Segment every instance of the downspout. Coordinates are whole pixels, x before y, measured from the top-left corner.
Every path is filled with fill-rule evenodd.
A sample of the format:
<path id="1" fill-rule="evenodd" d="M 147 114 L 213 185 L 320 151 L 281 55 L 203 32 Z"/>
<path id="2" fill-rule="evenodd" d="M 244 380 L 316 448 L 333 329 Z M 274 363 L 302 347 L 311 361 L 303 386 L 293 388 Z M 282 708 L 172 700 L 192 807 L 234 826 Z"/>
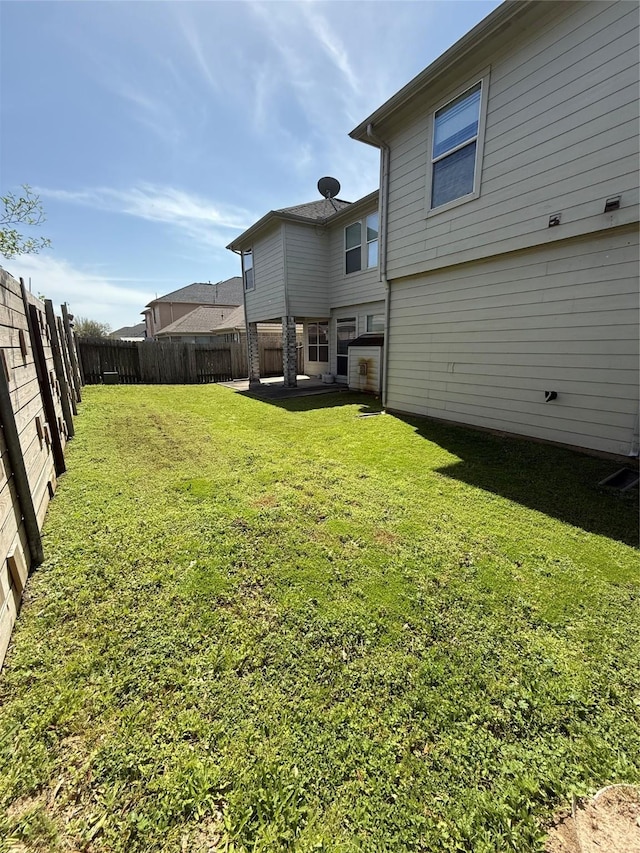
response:
<path id="1" fill-rule="evenodd" d="M 379 202 L 380 224 L 380 279 L 385 285 L 385 325 L 383 355 L 382 384 L 382 406 L 386 409 L 387 401 L 388 359 L 389 341 L 390 293 L 389 282 L 387 276 L 387 233 L 390 159 L 390 146 L 374 133 L 371 122 L 367 127 L 367 135 L 381 150 L 380 169 L 380 198 Z"/>

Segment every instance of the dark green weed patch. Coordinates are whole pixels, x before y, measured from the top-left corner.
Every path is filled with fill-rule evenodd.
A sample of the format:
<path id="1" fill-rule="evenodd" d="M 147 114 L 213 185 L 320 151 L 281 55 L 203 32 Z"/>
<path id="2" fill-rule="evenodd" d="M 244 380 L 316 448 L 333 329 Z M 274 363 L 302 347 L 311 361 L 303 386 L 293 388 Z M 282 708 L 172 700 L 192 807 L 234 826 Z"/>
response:
<path id="1" fill-rule="evenodd" d="M 640 781 L 637 500 L 597 489 L 612 464 L 561 450 L 393 416 L 357 418 L 369 400 L 348 395 L 302 398 L 277 407 L 212 386 L 87 388 L 67 466 L 45 526 L 46 561 L 32 577 L 0 683 L 0 850 L 175 851 L 453 851 L 534 853 L 542 850 L 546 824 L 555 808 L 608 783 Z"/>

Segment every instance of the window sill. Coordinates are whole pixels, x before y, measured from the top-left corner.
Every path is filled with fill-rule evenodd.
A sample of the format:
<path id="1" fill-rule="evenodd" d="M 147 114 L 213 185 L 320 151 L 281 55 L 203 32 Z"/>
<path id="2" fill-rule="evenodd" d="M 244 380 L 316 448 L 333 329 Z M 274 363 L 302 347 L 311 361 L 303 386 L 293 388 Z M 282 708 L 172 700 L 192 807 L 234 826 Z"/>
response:
<path id="1" fill-rule="evenodd" d="M 479 198 L 480 192 L 473 192 L 444 204 L 437 207 L 428 209 L 425 215 L 427 219 L 438 214 L 446 212 L 470 201 Z"/>
<path id="2" fill-rule="evenodd" d="M 348 273 L 343 273 L 343 279 L 349 279 L 355 276 L 362 275 L 368 273 L 375 272 L 373 271 L 378 271 L 380 265 L 376 264 L 376 265 Z"/>

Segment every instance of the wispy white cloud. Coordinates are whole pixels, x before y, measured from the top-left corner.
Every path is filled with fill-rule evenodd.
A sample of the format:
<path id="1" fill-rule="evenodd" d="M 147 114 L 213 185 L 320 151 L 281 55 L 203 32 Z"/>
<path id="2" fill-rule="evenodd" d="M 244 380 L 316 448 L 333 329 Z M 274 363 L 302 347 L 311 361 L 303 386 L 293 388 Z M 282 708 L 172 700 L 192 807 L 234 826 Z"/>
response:
<path id="1" fill-rule="evenodd" d="M 161 223 L 173 228 L 182 235 L 196 241 L 199 245 L 219 248 L 224 246 L 234 234 L 243 231 L 257 218 L 247 211 L 230 205 L 217 204 L 173 187 L 142 183 L 137 186 L 124 190 L 102 187 L 74 191 L 39 187 L 37 191 L 41 196 L 59 201 L 85 205 L 96 209 L 133 216 L 147 221 Z"/>
<path id="2" fill-rule="evenodd" d="M 17 278 L 21 277 L 30 284 L 33 294 L 43 294 L 57 305 L 65 301 L 76 316 L 82 316 L 108 323 L 114 328 L 139 322 L 142 309 L 154 296 L 157 286 L 146 288 L 127 286 L 137 283 L 137 279 L 128 280 L 101 274 L 94 269 L 81 269 L 66 260 L 46 254 L 36 255 L 23 255 L 5 263 L 10 272 Z"/>
<path id="3" fill-rule="evenodd" d="M 119 80 L 113 74 L 105 81 L 105 86 L 127 103 L 131 117 L 163 141 L 171 145 L 176 145 L 184 138 L 181 123 L 170 107 L 166 100 L 154 97 L 140 89 L 136 89 L 127 81 Z"/>
<path id="4" fill-rule="evenodd" d="M 253 74 L 254 129 L 268 141 L 278 140 L 282 159 L 290 165 L 298 180 L 327 173 L 336 174 L 346 188 L 346 196 L 354 199 L 372 190 L 378 182 L 377 158 L 374 151 L 363 150 L 348 139 L 347 132 L 366 114 L 372 78 L 371 69 L 355 62 L 361 51 L 352 56 L 340 34 L 350 31 L 343 19 L 340 31 L 331 16 L 353 17 L 359 4 L 338 4 L 328 4 L 312 2 L 286 3 L 267 3 L 256 0 L 247 5 L 259 30 L 266 57 L 263 68 Z"/>
<path id="5" fill-rule="evenodd" d="M 310 30 L 317 40 L 333 64 L 339 71 L 352 92 L 360 93 L 360 82 L 352 68 L 348 53 L 337 34 L 331 27 L 327 19 L 317 11 L 317 5 L 307 2 L 300 5 L 301 10 Z"/>
<path id="6" fill-rule="evenodd" d="M 191 15 L 186 14 L 186 8 L 179 3 L 172 7 L 179 23 L 180 28 L 188 46 L 189 52 L 197 67 L 207 83 L 214 92 L 219 92 L 221 88 L 220 82 L 216 78 L 214 71 L 211 66 L 210 61 L 211 54 L 206 52 L 196 25 Z"/>

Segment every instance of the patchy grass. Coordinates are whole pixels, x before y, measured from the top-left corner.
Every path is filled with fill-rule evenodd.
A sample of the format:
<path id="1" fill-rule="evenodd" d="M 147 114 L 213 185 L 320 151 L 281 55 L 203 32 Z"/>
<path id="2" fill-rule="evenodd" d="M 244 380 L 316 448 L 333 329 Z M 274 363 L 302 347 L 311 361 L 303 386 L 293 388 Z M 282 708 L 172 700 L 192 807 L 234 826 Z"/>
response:
<path id="1" fill-rule="evenodd" d="M 637 499 L 604 492 L 595 485 L 613 465 L 565 451 L 392 416 L 357 418 L 365 400 L 354 396 L 309 397 L 275 407 L 212 386 L 87 388 L 64 476 L 45 527 L 46 562 L 33 576 L 0 682 L 0 848 L 33 851 L 475 851 L 540 851 L 545 823 L 556 806 L 608 783 L 640 780 L 639 731 Z"/>

